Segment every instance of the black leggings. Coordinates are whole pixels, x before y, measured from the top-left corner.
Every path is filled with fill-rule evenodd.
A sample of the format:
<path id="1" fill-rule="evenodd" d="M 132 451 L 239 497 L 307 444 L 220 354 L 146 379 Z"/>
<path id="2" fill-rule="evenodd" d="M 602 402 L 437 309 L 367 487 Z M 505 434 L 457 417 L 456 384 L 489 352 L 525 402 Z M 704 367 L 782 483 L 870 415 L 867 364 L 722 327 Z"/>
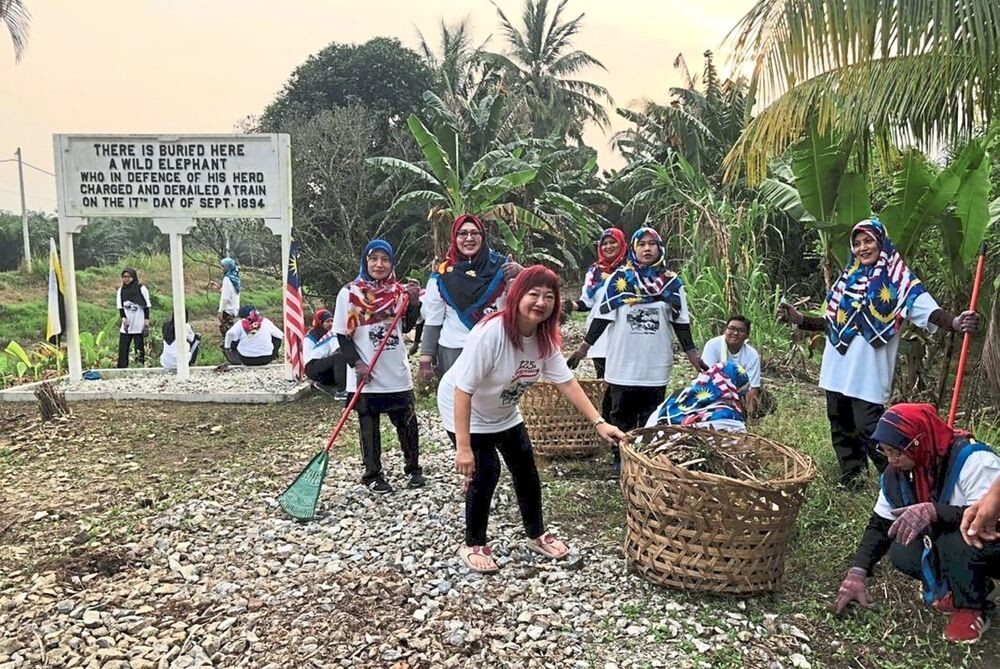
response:
<path id="1" fill-rule="evenodd" d="M 961 536 L 961 531 L 953 529 L 937 536 L 934 541 L 937 552 L 941 574 L 949 586 L 956 607 L 980 610 L 992 609 L 992 603 L 986 599 L 994 587 L 991 579 L 1000 578 L 1000 542 L 985 542 L 982 550 L 965 544 Z M 925 546 L 919 538 L 906 547 L 896 540 L 890 548 L 890 557 L 895 568 L 916 580 L 922 580 L 921 558 Z"/>
<path id="2" fill-rule="evenodd" d="M 601 417 L 609 421 L 611 410 L 611 397 L 609 392 L 605 392 L 602 398 L 601 407 Z M 606 358 L 601 357 L 599 358 L 592 358 L 592 362 L 594 366 L 597 379 L 603 379 L 605 375 L 606 363 Z"/>
<path id="3" fill-rule="evenodd" d="M 841 483 L 850 485 L 857 476 L 863 476 L 869 459 L 880 473 L 885 469 L 888 463 L 887 458 L 879 451 L 871 436 L 884 410 L 883 406 L 860 399 L 846 396 L 835 391 L 826 391 L 827 416 L 831 427 L 831 441 L 841 469 Z"/>
<path id="4" fill-rule="evenodd" d="M 120 332 L 118 353 L 117 368 L 127 368 L 129 365 L 129 353 L 130 345 L 134 344 L 139 365 L 142 366 L 145 361 L 145 344 L 144 333 L 131 334 Z"/>
<path id="5" fill-rule="evenodd" d="M 466 493 L 466 523 L 465 542 L 467 546 L 481 546 L 486 544 L 490 505 L 501 474 L 498 450 L 510 472 L 524 527 L 529 538 L 535 539 L 542 535 L 544 530 L 541 503 L 541 484 L 528 434 L 522 422 L 513 427 L 498 433 L 483 434 L 471 433 L 470 443 L 474 458 L 475 472 Z M 448 432 L 450 438 L 455 444 L 455 433 Z"/>
<path id="6" fill-rule="evenodd" d="M 373 481 L 384 477 L 381 461 L 382 447 L 380 427 L 380 415 L 385 413 L 395 428 L 405 462 L 404 471 L 407 475 L 422 473 L 419 464 L 419 436 L 413 391 L 404 391 L 393 393 L 362 393 L 354 408 L 358 415 L 362 456 L 365 469 L 361 482 L 367 485 Z M 352 392 L 348 397 L 348 404 L 353 396 Z"/>
<path id="7" fill-rule="evenodd" d="M 305 373 L 308 378 L 323 385 L 332 387 L 338 390 L 344 390 L 346 386 L 346 362 L 341 352 L 338 351 L 331 356 L 312 360 L 305 364 Z"/>

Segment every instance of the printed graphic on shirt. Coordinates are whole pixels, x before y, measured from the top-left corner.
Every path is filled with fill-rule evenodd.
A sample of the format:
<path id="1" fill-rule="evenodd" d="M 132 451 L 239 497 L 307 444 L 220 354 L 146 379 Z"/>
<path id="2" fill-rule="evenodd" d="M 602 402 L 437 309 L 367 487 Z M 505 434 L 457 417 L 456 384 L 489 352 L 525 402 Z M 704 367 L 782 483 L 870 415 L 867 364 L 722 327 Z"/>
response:
<path id="1" fill-rule="evenodd" d="M 386 336 L 387 327 L 383 324 L 371 326 L 368 333 L 368 337 L 371 344 L 374 348 L 377 348 L 382 339 Z M 400 341 L 398 332 L 393 332 L 386 343 L 385 350 L 393 350 L 399 345 Z"/>
<path id="2" fill-rule="evenodd" d="M 626 320 L 632 333 L 637 334 L 653 334 L 660 329 L 659 315 L 659 311 L 654 309 L 632 309 L 626 315 Z"/>
<path id="3" fill-rule="evenodd" d="M 521 360 L 510 381 L 511 385 L 507 386 L 500 394 L 501 405 L 505 407 L 515 406 L 531 384 L 537 381 L 540 376 L 540 370 L 535 360 Z"/>

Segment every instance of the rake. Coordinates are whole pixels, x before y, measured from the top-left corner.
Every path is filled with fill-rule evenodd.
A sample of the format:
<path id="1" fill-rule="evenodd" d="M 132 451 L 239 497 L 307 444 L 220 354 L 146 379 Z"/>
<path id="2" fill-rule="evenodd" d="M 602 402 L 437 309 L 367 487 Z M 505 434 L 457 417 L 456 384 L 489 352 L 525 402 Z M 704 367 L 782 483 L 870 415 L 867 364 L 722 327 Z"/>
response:
<path id="1" fill-rule="evenodd" d="M 356 389 L 321 451 L 315 454 L 308 464 L 299 474 L 288 488 L 279 496 L 277 501 L 283 510 L 297 520 L 306 521 L 313 519 L 327 470 L 330 452 L 360 396 L 367 379 L 359 379 Z M 384 348 L 400 319 L 407 310 L 409 303 L 409 296 L 404 293 L 400 302 L 400 306 L 384 336 L 375 351 L 369 366 L 368 379 L 374 370 Z"/>

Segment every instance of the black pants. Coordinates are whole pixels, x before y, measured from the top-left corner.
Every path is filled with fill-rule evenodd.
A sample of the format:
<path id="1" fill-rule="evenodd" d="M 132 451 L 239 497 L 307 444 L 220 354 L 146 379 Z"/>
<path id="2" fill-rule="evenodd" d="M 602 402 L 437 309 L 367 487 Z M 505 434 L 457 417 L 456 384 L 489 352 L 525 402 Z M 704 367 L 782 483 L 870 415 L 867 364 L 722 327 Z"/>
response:
<path id="1" fill-rule="evenodd" d="M 346 362 L 341 352 L 337 352 L 331 356 L 312 360 L 305 365 L 305 372 L 308 378 L 323 385 L 332 387 L 342 392 L 346 386 Z"/>
<path id="2" fill-rule="evenodd" d="M 609 392 L 605 392 L 602 398 L 601 407 L 601 415 L 605 420 L 609 420 L 611 405 L 611 397 Z M 596 378 L 603 379 L 605 374 L 606 364 L 606 358 L 600 357 L 602 358 L 592 358 L 592 362 L 595 368 Z"/>
<path id="3" fill-rule="evenodd" d="M 466 492 L 466 521 L 465 544 L 470 547 L 486 545 L 490 506 L 500 476 L 500 463 L 498 452 L 505 462 L 510 473 L 524 527 L 529 538 L 534 539 L 542 535 L 544 529 L 541 504 L 541 484 L 528 434 L 524 424 L 520 424 L 498 433 L 469 435 L 475 466 L 475 473 Z M 450 439 L 455 443 L 455 433 L 448 432 Z"/>
<path id="4" fill-rule="evenodd" d="M 992 578 L 1000 578 L 1000 542 L 986 542 L 983 549 L 968 546 L 963 540 L 959 529 L 939 534 L 934 541 L 939 559 L 940 570 L 952 593 L 954 604 L 957 608 L 984 610 L 988 608 L 987 596 L 993 588 Z M 921 558 L 924 546 L 918 538 L 906 547 L 895 541 L 890 548 L 890 556 L 893 564 L 900 572 L 922 581 Z"/>
<path id="5" fill-rule="evenodd" d="M 117 368 L 127 368 L 129 365 L 129 352 L 130 346 L 134 344 L 139 364 L 142 366 L 145 361 L 145 344 L 144 333 L 132 334 L 119 332 L 119 342 Z"/>
<path id="6" fill-rule="evenodd" d="M 249 366 L 261 366 L 269 364 L 277 358 L 282 340 L 276 337 L 272 337 L 272 354 L 261 356 L 244 356 L 238 350 L 238 342 L 234 342 L 229 349 L 223 349 L 225 357 L 230 364 Z"/>
<path id="7" fill-rule="evenodd" d="M 404 458 L 404 472 L 408 475 L 422 472 L 419 463 L 419 439 L 414 396 L 412 390 L 394 393 L 363 393 L 355 406 L 359 422 L 359 430 L 362 454 L 365 470 L 362 481 L 366 485 L 384 476 L 381 463 L 382 446 L 380 428 L 380 415 L 385 413 L 395 428 Z M 349 404 L 353 393 L 348 398 Z"/>
<path id="8" fill-rule="evenodd" d="M 859 476 L 863 476 L 869 458 L 880 474 L 887 466 L 887 458 L 877 450 L 877 444 L 870 438 L 884 410 L 883 406 L 847 396 L 836 392 L 826 391 L 827 414 L 831 429 L 832 444 L 841 469 L 841 483 L 849 484 Z"/>

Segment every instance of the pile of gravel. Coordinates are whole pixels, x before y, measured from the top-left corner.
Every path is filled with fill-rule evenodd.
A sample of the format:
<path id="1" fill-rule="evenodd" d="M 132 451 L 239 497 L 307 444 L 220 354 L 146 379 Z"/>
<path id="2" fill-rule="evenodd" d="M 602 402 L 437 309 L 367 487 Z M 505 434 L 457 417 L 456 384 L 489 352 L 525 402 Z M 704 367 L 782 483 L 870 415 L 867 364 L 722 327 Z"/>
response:
<path id="1" fill-rule="evenodd" d="M 191 393 L 219 395 L 242 394 L 255 395 L 292 393 L 302 386 L 285 380 L 283 365 L 273 364 L 257 367 L 231 366 L 222 371 L 212 367 L 191 367 L 188 381 L 179 381 L 175 371 L 158 368 L 104 371 L 106 378 L 73 382 L 64 379 L 60 384 L 63 390 L 72 392 L 109 393 L 126 397 L 140 394 L 147 395 L 156 394 L 171 395 Z"/>

